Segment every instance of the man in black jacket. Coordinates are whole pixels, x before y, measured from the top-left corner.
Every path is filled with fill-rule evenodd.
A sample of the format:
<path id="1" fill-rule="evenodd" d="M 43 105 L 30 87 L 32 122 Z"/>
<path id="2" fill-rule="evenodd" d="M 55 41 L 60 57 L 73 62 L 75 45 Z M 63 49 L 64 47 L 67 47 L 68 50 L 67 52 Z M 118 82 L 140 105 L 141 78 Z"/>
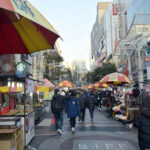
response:
<path id="1" fill-rule="evenodd" d="M 91 121 L 92 123 L 93 121 L 94 115 L 94 111 L 96 103 L 96 99 L 94 93 L 92 91 L 88 94 L 87 99 L 87 106 L 89 110 Z"/>
<path id="2" fill-rule="evenodd" d="M 146 148 L 150 148 L 150 98 L 149 96 L 145 98 L 142 103 L 140 107 L 140 108 L 137 120 L 136 123 L 137 128 L 138 126 L 138 139 L 140 150 L 146 150 Z"/>
<path id="3" fill-rule="evenodd" d="M 81 114 L 80 118 L 82 121 L 83 122 L 84 122 L 85 116 L 85 112 L 86 108 L 87 98 L 82 91 L 81 93 L 80 91 L 78 99 L 79 101 Z"/>
<path id="4" fill-rule="evenodd" d="M 55 117 L 55 124 L 57 132 L 61 135 L 62 134 L 61 130 L 63 125 L 63 113 L 65 101 L 70 97 L 66 96 L 60 95 L 60 93 L 59 89 L 55 89 L 53 99 L 52 97 L 51 106 L 51 110 Z"/>

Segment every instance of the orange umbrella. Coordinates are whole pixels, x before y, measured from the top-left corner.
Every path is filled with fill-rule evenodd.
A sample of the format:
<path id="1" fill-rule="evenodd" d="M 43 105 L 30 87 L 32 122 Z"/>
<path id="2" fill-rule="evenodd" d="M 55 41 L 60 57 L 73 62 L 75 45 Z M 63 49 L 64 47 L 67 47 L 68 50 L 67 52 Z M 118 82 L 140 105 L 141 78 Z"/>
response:
<path id="1" fill-rule="evenodd" d="M 112 73 L 107 75 L 98 82 L 104 83 L 108 83 L 109 85 L 109 83 L 112 84 L 127 84 L 131 83 L 130 79 L 125 75 L 124 74 L 115 72 L 116 73 Z"/>
<path id="2" fill-rule="evenodd" d="M 64 87 L 73 88 L 74 86 L 75 85 L 71 82 L 67 80 L 63 80 L 65 81 L 61 81 L 60 84 L 59 82 L 57 86 L 60 87 Z"/>

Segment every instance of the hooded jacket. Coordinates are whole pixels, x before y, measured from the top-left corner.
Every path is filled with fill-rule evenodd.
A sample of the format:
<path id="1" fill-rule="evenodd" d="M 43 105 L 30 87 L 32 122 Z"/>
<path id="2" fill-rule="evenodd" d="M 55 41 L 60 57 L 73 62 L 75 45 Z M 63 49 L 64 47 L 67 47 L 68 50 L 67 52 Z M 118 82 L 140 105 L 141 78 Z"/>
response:
<path id="1" fill-rule="evenodd" d="M 73 118 L 79 116 L 80 116 L 80 107 L 78 99 L 74 97 L 71 97 L 67 102 L 67 112 L 68 118 Z"/>

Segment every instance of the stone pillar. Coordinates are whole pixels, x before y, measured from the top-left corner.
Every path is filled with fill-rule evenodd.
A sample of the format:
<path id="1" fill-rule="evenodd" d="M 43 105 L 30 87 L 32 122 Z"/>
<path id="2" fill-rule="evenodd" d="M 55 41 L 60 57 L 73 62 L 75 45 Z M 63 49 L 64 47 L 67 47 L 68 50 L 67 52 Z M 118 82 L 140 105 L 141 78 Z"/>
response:
<path id="1" fill-rule="evenodd" d="M 143 89 L 143 83 L 144 79 L 142 65 L 141 58 L 140 51 L 138 51 L 138 79 L 139 85 L 139 89 Z"/>
<path id="2" fill-rule="evenodd" d="M 131 71 L 131 66 L 130 55 L 128 55 L 128 65 L 129 77 L 132 82 L 133 80 L 133 79 Z"/>

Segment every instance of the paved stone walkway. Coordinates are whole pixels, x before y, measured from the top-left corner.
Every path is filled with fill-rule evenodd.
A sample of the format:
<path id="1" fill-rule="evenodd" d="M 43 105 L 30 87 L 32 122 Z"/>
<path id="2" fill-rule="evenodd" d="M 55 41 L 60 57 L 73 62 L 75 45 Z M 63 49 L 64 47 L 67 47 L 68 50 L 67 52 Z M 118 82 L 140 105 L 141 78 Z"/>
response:
<path id="1" fill-rule="evenodd" d="M 57 134 L 54 127 L 53 126 L 49 126 L 48 127 L 50 115 L 45 115 L 42 120 L 36 127 L 36 134 L 34 138 L 27 149 L 28 150 L 32 149 L 33 150 L 136 150 L 138 149 L 137 138 L 137 134 L 136 130 L 126 128 L 122 123 L 116 121 L 112 118 L 107 117 L 107 113 L 103 111 L 95 110 L 94 124 L 91 124 L 88 110 L 86 110 L 86 116 L 85 123 L 79 123 L 77 119 L 76 131 L 75 135 L 72 135 L 69 123 L 64 113 L 64 120 L 63 133 L 61 136 Z"/>

